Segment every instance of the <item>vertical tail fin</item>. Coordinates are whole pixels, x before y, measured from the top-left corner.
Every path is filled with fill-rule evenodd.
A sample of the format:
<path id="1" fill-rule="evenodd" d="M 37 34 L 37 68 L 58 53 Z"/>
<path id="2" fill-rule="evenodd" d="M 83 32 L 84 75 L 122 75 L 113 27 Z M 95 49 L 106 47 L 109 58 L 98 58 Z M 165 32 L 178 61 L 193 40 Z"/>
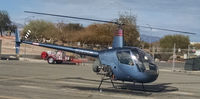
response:
<path id="1" fill-rule="evenodd" d="M 124 44 L 123 39 L 123 29 L 122 31 L 121 26 L 116 33 L 114 35 L 113 43 L 112 44 L 112 48 L 116 48 L 123 47 L 123 42 Z"/>
<path id="2" fill-rule="evenodd" d="M 19 56 L 20 42 L 21 44 L 20 37 L 20 33 L 17 28 L 15 31 L 15 43 L 16 41 L 15 45 L 16 51 L 16 55 Z"/>

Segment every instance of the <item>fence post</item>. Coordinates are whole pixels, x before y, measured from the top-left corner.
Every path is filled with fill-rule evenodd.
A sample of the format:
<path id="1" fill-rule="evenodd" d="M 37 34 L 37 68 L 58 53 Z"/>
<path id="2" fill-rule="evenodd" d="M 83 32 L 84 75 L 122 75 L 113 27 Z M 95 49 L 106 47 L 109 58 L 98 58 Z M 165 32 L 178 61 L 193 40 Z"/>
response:
<path id="1" fill-rule="evenodd" d="M 175 64 L 176 52 L 176 44 L 174 43 L 173 56 L 173 64 L 172 71 L 175 71 Z"/>
<path id="2" fill-rule="evenodd" d="M 188 45 L 188 55 L 187 59 L 191 58 L 190 57 L 190 45 Z"/>
<path id="3" fill-rule="evenodd" d="M 153 60 L 155 60 L 155 47 L 153 45 Z"/>
<path id="4" fill-rule="evenodd" d="M 2 40 L 0 38 L 0 57 L 1 57 L 2 45 Z"/>

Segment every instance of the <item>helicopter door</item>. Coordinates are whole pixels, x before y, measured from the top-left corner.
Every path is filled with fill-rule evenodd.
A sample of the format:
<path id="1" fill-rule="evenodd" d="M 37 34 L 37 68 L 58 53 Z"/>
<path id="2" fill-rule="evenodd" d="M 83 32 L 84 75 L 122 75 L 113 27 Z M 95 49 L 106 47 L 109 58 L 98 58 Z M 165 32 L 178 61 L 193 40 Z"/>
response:
<path id="1" fill-rule="evenodd" d="M 137 68 L 134 66 L 135 64 L 131 56 L 132 56 L 132 54 L 130 50 L 120 50 L 116 52 L 116 55 L 118 59 L 118 65 L 119 63 L 118 68 L 119 72 L 120 70 L 120 75 L 122 76 L 120 76 L 122 80 L 130 80 L 130 78 L 131 78 L 129 74 L 130 74 L 136 70 L 133 68 Z"/>

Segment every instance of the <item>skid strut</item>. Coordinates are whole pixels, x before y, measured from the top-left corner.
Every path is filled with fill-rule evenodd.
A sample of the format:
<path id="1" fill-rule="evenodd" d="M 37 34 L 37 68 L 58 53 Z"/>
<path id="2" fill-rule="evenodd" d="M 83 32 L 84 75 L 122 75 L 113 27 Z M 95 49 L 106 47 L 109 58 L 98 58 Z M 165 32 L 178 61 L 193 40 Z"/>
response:
<path id="1" fill-rule="evenodd" d="M 143 82 L 142 85 L 143 91 L 145 91 L 144 84 Z"/>
<path id="2" fill-rule="evenodd" d="M 116 88 L 114 85 L 113 79 L 111 77 L 107 78 L 104 77 L 106 76 L 102 77 L 101 81 L 98 88 L 99 91 L 104 80 L 110 80 L 112 84 L 113 88 Z"/>

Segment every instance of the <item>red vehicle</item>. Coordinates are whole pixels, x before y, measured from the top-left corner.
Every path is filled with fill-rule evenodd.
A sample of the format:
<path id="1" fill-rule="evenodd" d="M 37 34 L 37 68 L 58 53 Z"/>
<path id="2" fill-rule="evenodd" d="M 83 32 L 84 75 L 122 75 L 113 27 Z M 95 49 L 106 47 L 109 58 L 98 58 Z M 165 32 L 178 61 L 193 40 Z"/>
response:
<path id="1" fill-rule="evenodd" d="M 65 52 L 61 51 L 49 51 L 45 52 L 42 52 L 41 54 L 41 58 L 45 60 L 48 60 L 46 61 L 50 64 L 58 63 L 57 64 L 65 63 L 72 64 L 87 62 L 87 59 L 75 59 L 75 58 L 71 56 L 67 56 Z"/>

